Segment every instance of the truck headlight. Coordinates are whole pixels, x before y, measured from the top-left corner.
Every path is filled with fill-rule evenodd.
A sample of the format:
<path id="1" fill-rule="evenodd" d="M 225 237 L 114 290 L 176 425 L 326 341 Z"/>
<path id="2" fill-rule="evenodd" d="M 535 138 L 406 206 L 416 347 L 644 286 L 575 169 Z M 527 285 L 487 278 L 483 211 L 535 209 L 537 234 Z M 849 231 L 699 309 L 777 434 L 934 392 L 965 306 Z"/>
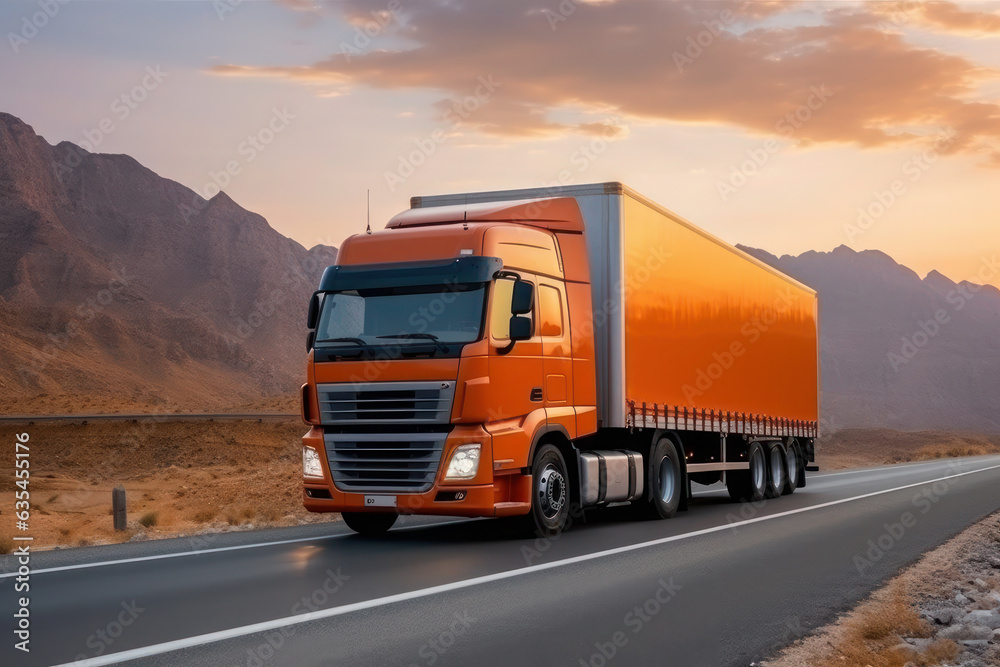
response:
<path id="1" fill-rule="evenodd" d="M 317 451 L 311 447 L 303 446 L 302 451 L 303 473 L 305 477 L 322 478 L 324 475 L 319 455 Z"/>
<path id="2" fill-rule="evenodd" d="M 479 465 L 481 448 L 481 443 L 461 444 L 452 454 L 444 480 L 464 480 L 471 479 L 477 475 Z"/>

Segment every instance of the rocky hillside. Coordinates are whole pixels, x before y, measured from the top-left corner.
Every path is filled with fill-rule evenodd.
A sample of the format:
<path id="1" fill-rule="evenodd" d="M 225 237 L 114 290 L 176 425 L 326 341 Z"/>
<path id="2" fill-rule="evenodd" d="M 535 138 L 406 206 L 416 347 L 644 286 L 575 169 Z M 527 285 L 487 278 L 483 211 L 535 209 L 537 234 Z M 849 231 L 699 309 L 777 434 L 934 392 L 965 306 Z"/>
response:
<path id="1" fill-rule="evenodd" d="M 831 252 L 808 252 L 798 256 L 776 257 L 761 250 L 742 248 L 763 261 L 815 288 L 819 294 L 821 339 L 822 415 L 828 427 L 874 427 L 910 430 L 926 429 L 1000 432 L 1000 290 L 992 286 L 953 281 L 936 271 L 923 278 L 880 251 L 854 251 L 842 245 Z M 986 257 L 982 268 L 988 276 L 991 263 L 997 259 Z"/>
<path id="2" fill-rule="evenodd" d="M 265 219 L 240 207 L 222 192 L 208 201 L 180 184 L 161 177 L 126 155 L 92 154 L 66 141 L 53 147 L 19 119 L 0 112 L 0 348 L 0 413 L 31 409 L 78 412 L 88 407 L 159 406 L 163 409 L 225 409 L 249 405 L 264 398 L 291 395 L 304 375 L 303 325 L 307 300 L 324 268 L 335 261 L 336 249 L 319 245 L 309 250 L 271 228 Z"/>

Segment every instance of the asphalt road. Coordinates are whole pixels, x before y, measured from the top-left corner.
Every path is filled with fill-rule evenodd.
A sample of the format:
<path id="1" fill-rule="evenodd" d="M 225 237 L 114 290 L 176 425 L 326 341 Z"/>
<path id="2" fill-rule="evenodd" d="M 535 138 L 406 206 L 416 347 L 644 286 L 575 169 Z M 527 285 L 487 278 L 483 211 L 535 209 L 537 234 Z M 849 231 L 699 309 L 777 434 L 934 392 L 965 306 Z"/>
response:
<path id="1" fill-rule="evenodd" d="M 985 515 L 1000 509 L 1000 457 L 992 456 L 811 475 L 807 489 L 755 506 L 728 503 L 723 489 L 697 487 L 692 509 L 669 521 L 625 522 L 610 509 L 552 541 L 519 538 L 511 522 L 495 520 L 433 522 L 412 518 L 381 540 L 348 535 L 340 524 L 324 527 L 270 531 L 254 543 L 248 535 L 35 554 L 31 579 L 31 654 L 14 651 L 11 630 L 16 601 L 8 556 L 0 590 L 3 665 L 45 665 L 87 660 L 80 664 L 108 664 L 124 659 L 140 665 L 476 665 L 750 665 L 846 610 L 908 563 Z"/>

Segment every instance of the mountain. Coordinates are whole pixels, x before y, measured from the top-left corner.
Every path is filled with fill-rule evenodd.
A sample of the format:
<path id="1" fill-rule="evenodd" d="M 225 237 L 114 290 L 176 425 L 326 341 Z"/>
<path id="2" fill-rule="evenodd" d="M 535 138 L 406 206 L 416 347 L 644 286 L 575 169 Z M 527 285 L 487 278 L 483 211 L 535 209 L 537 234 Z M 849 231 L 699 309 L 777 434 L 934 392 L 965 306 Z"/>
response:
<path id="1" fill-rule="evenodd" d="M 1000 290 L 992 286 L 953 281 L 935 270 L 923 279 L 882 252 L 871 250 L 857 252 L 843 245 L 830 252 L 807 252 L 801 255 L 776 257 L 762 250 L 740 246 L 745 251 L 817 290 L 819 297 L 822 394 L 822 417 L 829 430 L 850 427 L 878 427 L 908 430 L 939 429 L 1000 432 Z M 983 275 L 995 275 L 999 267 L 995 256 L 983 258 Z"/>
<path id="2" fill-rule="evenodd" d="M 208 201 L 184 186 L 159 176 L 126 155 L 92 154 L 66 141 L 53 147 L 17 118 L 0 112 L 0 413 L 214 410 L 264 408 L 296 409 L 296 390 L 304 375 L 304 324 L 306 303 L 324 268 L 335 261 L 337 249 L 321 245 L 308 250 L 272 229 L 264 218 L 242 208 L 222 192 Z M 1000 289 L 952 280 L 935 271 L 923 278 L 879 251 L 856 252 L 843 246 L 832 251 L 777 257 L 759 249 L 742 249 L 818 290 L 820 306 L 823 426 L 827 430 L 855 427 L 1000 431 Z"/>
<path id="3" fill-rule="evenodd" d="M 243 406 L 271 397 L 292 396 L 304 377 L 304 321 L 307 301 L 325 267 L 335 262 L 336 248 L 321 246 L 307 249 L 271 228 L 263 217 L 243 209 L 223 192 L 207 201 L 188 188 L 159 176 L 126 155 L 93 154 L 67 141 L 53 147 L 16 117 L 0 112 L 0 350 L 0 413 L 31 409 L 80 412 L 89 404 L 103 407 L 154 406 L 161 410 L 222 409 Z"/>

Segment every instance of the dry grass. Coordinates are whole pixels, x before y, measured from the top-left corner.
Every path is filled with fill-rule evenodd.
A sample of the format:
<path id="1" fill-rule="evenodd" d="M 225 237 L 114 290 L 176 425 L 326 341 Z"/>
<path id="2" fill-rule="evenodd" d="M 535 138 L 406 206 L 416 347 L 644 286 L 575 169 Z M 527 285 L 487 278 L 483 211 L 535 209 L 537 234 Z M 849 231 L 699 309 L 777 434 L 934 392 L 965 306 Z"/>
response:
<path id="1" fill-rule="evenodd" d="M 207 509 L 203 509 L 195 512 L 191 517 L 194 522 L 199 523 L 209 523 L 216 517 L 217 513 L 215 510 Z"/>
<path id="2" fill-rule="evenodd" d="M 142 515 L 139 520 L 139 524 L 146 528 L 150 528 L 156 526 L 158 523 L 158 516 L 157 512 L 153 511 L 152 512 L 148 512 Z"/>
<path id="3" fill-rule="evenodd" d="M 816 442 L 817 461 L 821 468 L 834 469 L 938 459 L 950 457 L 964 457 L 1000 453 L 1000 434 L 957 433 L 928 431 L 916 432 L 903 432 L 884 429 L 845 429 L 822 435 Z"/>
<path id="4" fill-rule="evenodd" d="M 919 616 L 902 584 L 896 583 L 881 596 L 864 603 L 845 623 L 841 636 L 831 644 L 832 652 L 818 667 L 903 667 L 908 662 L 913 662 L 916 655 L 915 651 L 899 648 L 901 637 L 930 636 L 930 629 Z"/>
<path id="5" fill-rule="evenodd" d="M 997 449 L 988 447 L 984 445 L 956 445 L 940 444 L 938 445 L 926 446 L 919 449 L 915 452 L 913 460 L 928 460 L 944 458 L 953 458 L 977 456 L 996 453 Z"/>

